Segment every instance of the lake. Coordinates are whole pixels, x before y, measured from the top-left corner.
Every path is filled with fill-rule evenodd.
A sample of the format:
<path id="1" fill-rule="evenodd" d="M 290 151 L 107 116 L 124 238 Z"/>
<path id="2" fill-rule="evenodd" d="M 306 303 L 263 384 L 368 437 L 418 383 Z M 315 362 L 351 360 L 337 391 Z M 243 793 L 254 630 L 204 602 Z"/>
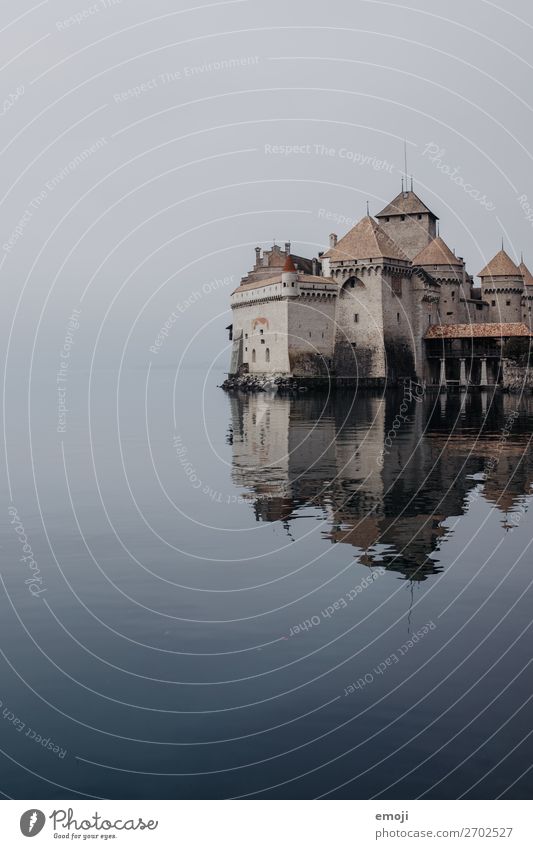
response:
<path id="1" fill-rule="evenodd" d="M 244 395 L 220 391 L 221 371 L 153 369 L 120 373 L 104 370 L 70 376 L 65 430 L 56 430 L 57 404 L 53 383 L 35 378 L 27 419 L 8 415 L 1 607 L 2 792 L 14 798 L 471 798 L 530 798 L 532 790 L 531 541 L 533 399 L 487 392 L 418 395 L 402 389 L 382 395 L 353 390 Z"/>

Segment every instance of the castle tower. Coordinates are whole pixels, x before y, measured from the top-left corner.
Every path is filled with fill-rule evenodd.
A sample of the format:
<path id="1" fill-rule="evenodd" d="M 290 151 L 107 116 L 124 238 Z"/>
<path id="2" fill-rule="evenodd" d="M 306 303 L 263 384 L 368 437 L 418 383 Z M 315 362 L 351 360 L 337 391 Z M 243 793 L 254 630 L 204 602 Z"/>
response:
<path id="1" fill-rule="evenodd" d="M 525 292 L 523 273 L 502 248 L 478 275 L 481 279 L 482 287 L 482 299 L 488 303 L 488 321 L 498 323 L 514 323 L 523 321 L 523 309 L 522 302 Z"/>
<path id="2" fill-rule="evenodd" d="M 436 236 L 436 226 L 438 218 L 420 199 L 412 190 L 410 191 L 403 191 L 376 216 L 381 227 L 411 260 L 425 248 Z"/>
<path id="3" fill-rule="evenodd" d="M 413 259 L 413 265 L 422 269 L 431 275 L 440 285 L 440 298 L 439 305 L 440 323 L 445 324 L 462 323 L 466 317 L 465 302 L 465 268 L 464 261 L 455 255 L 439 235 L 418 254 Z"/>
<path id="4" fill-rule="evenodd" d="M 281 280 L 283 288 L 288 290 L 286 294 L 296 296 L 298 293 L 298 289 L 296 285 L 298 277 L 296 269 L 291 256 L 288 254 L 282 271 Z"/>
<path id="5" fill-rule="evenodd" d="M 413 348 L 410 325 L 411 305 L 411 273 L 409 259 L 372 217 L 366 215 L 322 256 L 323 266 L 338 286 L 336 322 L 335 361 L 336 375 L 341 378 L 355 378 L 364 381 L 384 380 L 391 375 L 409 376 L 415 372 L 416 353 Z"/>

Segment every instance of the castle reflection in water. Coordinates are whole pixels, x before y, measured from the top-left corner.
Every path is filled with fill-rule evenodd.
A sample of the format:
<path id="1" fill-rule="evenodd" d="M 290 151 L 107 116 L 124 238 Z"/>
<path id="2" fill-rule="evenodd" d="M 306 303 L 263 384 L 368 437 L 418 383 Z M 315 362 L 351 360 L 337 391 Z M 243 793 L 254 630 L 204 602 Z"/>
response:
<path id="1" fill-rule="evenodd" d="M 253 506 L 257 521 L 284 523 L 288 534 L 304 507 L 315 507 L 324 523 L 324 536 L 333 543 L 353 546 L 357 560 L 370 567 L 381 566 L 398 572 L 410 580 L 420 581 L 440 571 L 439 550 L 455 518 L 472 510 L 472 499 L 482 498 L 498 511 L 503 527 L 510 529 L 524 518 L 529 506 L 533 474 L 531 454 L 531 423 L 533 400 L 495 392 L 434 394 L 419 400 L 410 399 L 396 392 L 383 395 L 336 393 L 332 395 L 303 394 L 293 397 L 262 394 L 230 396 L 232 423 L 229 436 L 233 452 L 233 480 Z"/>

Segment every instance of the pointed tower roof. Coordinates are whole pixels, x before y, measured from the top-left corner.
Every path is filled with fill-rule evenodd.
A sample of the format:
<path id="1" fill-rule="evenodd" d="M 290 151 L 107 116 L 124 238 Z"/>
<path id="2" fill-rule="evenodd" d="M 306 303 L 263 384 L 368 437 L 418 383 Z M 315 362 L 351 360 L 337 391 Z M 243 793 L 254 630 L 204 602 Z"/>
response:
<path id="1" fill-rule="evenodd" d="M 518 267 L 523 277 L 525 286 L 533 286 L 533 276 L 525 264 L 522 259 L 521 263 Z"/>
<path id="2" fill-rule="evenodd" d="M 408 261 L 407 257 L 396 243 L 392 240 L 372 217 L 365 216 L 338 242 L 336 246 L 329 249 L 323 256 L 338 261 L 355 259 L 380 258 L 387 258 Z"/>
<path id="3" fill-rule="evenodd" d="M 379 213 L 376 216 L 376 218 L 396 216 L 406 214 L 428 214 L 438 221 L 438 218 L 421 200 L 414 191 L 403 191 Z"/>
<path id="4" fill-rule="evenodd" d="M 285 272 L 296 273 L 296 269 L 293 262 L 292 258 L 290 254 L 288 254 L 283 268 L 283 272 Z"/>
<path id="5" fill-rule="evenodd" d="M 511 259 L 504 249 L 502 248 L 484 268 L 479 272 L 478 277 L 521 276 L 521 272 L 517 266 Z"/>
<path id="6" fill-rule="evenodd" d="M 464 263 L 455 255 L 439 235 L 417 254 L 412 261 L 414 265 L 423 266 L 455 266 L 462 267 Z"/>

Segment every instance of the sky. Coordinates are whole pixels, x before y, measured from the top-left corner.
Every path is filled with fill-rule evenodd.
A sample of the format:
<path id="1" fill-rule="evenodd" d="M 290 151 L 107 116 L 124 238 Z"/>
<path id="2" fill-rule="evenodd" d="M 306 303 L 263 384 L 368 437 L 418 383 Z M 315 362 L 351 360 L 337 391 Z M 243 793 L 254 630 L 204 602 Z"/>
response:
<path id="1" fill-rule="evenodd" d="M 421 199 L 440 217 L 440 233 L 475 275 L 504 243 L 511 256 L 533 264 L 532 129 L 533 11 L 527 2 L 409 0 L 407 4 L 382 0 L 331 0 L 329 4 L 249 0 L 218 2 L 116 0 L 24 2 L 2 14 L 0 261 L 3 305 L 0 315 L 3 358 L 11 374 L 30 367 L 56 373 L 67 336 L 74 369 L 158 368 L 185 364 L 203 369 L 228 365 L 229 294 L 253 263 L 255 247 L 291 241 L 293 252 L 311 257 L 327 247 L 330 232 L 341 235 L 369 209 L 374 215 L 401 190 L 406 140 L 407 170 Z M 163 331 L 164 341 L 156 355 L 149 350 Z"/>

